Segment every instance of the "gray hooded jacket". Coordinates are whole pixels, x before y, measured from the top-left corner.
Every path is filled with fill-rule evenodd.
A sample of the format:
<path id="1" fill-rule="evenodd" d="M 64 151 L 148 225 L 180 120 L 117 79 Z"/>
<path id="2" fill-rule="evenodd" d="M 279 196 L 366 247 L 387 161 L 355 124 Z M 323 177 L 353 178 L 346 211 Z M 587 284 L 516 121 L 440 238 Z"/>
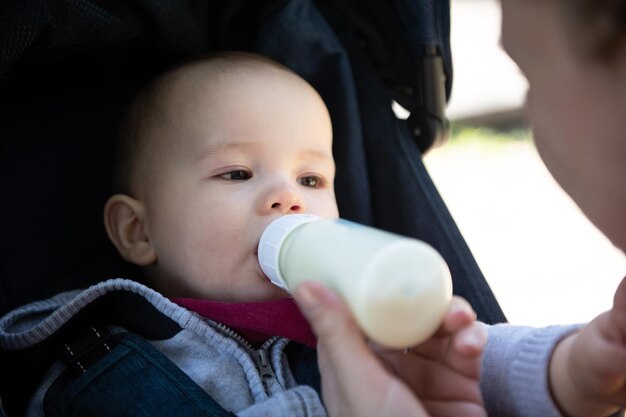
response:
<path id="1" fill-rule="evenodd" d="M 171 319 L 176 329 L 165 337 L 146 338 L 149 342 L 177 366 L 223 408 L 239 416 L 298 417 L 327 416 L 316 390 L 309 386 L 298 384 L 287 362 L 285 348 L 289 340 L 277 337 L 271 338 L 257 351 L 230 329 L 179 306 L 151 289 L 133 281 L 122 279 L 112 279 L 86 289 L 62 293 L 49 299 L 28 304 L 9 313 L 0 320 L 0 348 L 7 350 L 27 349 L 47 339 L 88 306 L 114 293 L 131 294 L 148 303 L 161 314 Z M 498 325 L 489 327 L 489 340 L 485 353 L 481 377 L 481 388 L 486 408 L 490 416 L 510 417 L 561 417 L 550 395 L 547 368 L 552 349 L 561 338 L 575 330 L 578 326 L 556 326 L 540 328 Z M 50 386 L 67 367 L 57 360 L 46 373 L 43 380 L 29 402 L 26 416 L 44 416 L 43 399 Z M 119 333 L 127 330 L 118 326 L 111 326 L 110 333 Z"/>

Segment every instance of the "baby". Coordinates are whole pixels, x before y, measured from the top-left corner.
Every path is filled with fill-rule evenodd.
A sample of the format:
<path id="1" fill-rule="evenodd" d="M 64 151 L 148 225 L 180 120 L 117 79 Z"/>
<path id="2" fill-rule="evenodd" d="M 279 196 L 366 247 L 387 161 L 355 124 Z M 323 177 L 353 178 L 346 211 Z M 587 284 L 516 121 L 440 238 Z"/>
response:
<path id="1" fill-rule="evenodd" d="M 190 297 L 211 300 L 243 302 L 276 300 L 287 296 L 267 281 L 258 264 L 256 250 L 262 231 L 272 220 L 281 215 L 306 212 L 323 217 L 338 217 L 338 212 L 333 187 L 335 169 L 332 153 L 332 129 L 329 115 L 322 100 L 310 85 L 289 70 L 265 58 L 248 54 L 228 54 L 188 65 L 164 77 L 136 101 L 135 111 L 130 113 L 126 155 L 121 164 L 118 188 L 125 193 L 110 197 L 105 209 L 105 223 L 109 235 L 124 259 L 143 266 L 152 286 L 169 297 Z M 465 317 L 471 317 L 469 306 L 464 305 Z M 470 321 L 462 320 L 463 327 Z"/>
<path id="2" fill-rule="evenodd" d="M 118 170 L 117 187 L 121 193 L 111 197 L 105 207 L 106 230 L 119 252 L 127 261 L 143 266 L 152 287 L 170 297 L 190 297 L 226 301 L 266 301 L 286 297 L 285 293 L 268 282 L 259 268 L 256 250 L 261 233 L 271 220 L 281 215 L 306 212 L 325 217 L 338 217 L 333 187 L 335 168 L 332 155 L 332 133 L 329 115 L 321 98 L 307 83 L 293 73 L 266 59 L 247 55 L 229 55 L 191 63 L 165 75 L 139 96 L 129 114 Z"/>
<path id="3" fill-rule="evenodd" d="M 103 306 L 106 319 L 98 319 L 113 335 L 108 339 L 98 327 L 87 334 L 106 341 L 102 360 L 78 361 L 80 343 L 67 342 L 60 347 L 70 353 L 63 365 L 80 368 L 80 376 L 65 377 L 66 369 L 57 363 L 51 369 L 30 402 L 27 415 L 41 415 L 50 409 L 65 409 L 78 402 L 92 413 L 133 415 L 134 410 L 154 409 L 157 415 L 166 415 L 163 404 L 171 411 L 190 406 L 187 397 L 197 398 L 199 407 L 217 409 L 243 416 L 326 416 L 319 392 L 319 377 L 314 351 L 315 339 L 308 324 L 288 294 L 268 281 L 258 265 L 257 246 L 264 228 L 277 217 L 293 213 L 308 213 L 331 219 L 339 216 L 333 188 L 335 169 L 332 153 L 332 128 L 328 111 L 318 93 L 299 76 L 269 59 L 247 53 L 221 53 L 187 62 L 161 75 L 134 99 L 122 124 L 115 180 L 116 193 L 105 204 L 104 221 L 108 235 L 124 260 L 141 267 L 147 286 L 128 280 L 111 280 L 81 292 L 66 293 L 11 313 L 11 322 L 23 323 L 15 333 L 2 336 L 15 348 L 25 348 L 50 340 L 67 338 L 62 330 L 80 314 L 84 323 L 93 317 L 88 313 Z M 466 333 L 476 334 L 475 343 L 463 346 L 465 360 L 479 367 L 485 332 L 473 323 L 473 311 L 462 299 L 455 298 L 449 315 L 437 337 L 442 340 Z M 167 378 L 146 377 L 146 371 L 131 373 L 105 384 L 101 365 L 122 349 L 135 352 L 144 369 L 168 369 Z M 477 375 L 466 376 L 452 366 L 460 351 L 453 343 L 446 358 L 436 361 L 447 374 L 458 374 L 475 388 L 467 399 L 481 405 Z M 133 301 L 120 305 L 109 293 L 132 293 Z M 33 325 L 33 316 L 49 316 Z M 170 398 L 182 390 L 183 396 Z M 124 393 L 110 387 L 123 387 Z M 446 400 L 445 391 L 437 397 Z"/>

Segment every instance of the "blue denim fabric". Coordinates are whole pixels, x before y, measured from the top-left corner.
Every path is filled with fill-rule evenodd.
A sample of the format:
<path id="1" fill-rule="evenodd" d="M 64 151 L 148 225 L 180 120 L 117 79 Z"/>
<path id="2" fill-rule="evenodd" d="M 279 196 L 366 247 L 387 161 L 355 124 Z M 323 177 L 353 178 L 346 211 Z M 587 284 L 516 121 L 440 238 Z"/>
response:
<path id="1" fill-rule="evenodd" d="M 47 415 L 56 417 L 65 416 L 91 416 L 102 415 L 104 409 L 107 416 L 131 417 L 173 416 L 235 416 L 220 406 L 166 357 L 140 337 L 129 333 L 125 335 L 118 345 L 84 373 L 79 374 L 69 369 L 62 374 L 49 389 L 44 400 L 44 408 Z"/>

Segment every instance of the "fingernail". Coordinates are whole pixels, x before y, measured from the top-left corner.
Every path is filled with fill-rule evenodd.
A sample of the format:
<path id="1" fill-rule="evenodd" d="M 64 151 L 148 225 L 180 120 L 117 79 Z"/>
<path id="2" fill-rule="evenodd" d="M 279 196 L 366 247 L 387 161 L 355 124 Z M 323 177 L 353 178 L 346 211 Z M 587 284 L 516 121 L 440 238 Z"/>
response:
<path id="1" fill-rule="evenodd" d="M 480 337 L 479 337 L 473 333 L 469 333 L 464 336 L 463 340 L 463 344 L 465 347 L 469 347 L 474 348 L 481 345 L 481 341 Z"/>
<path id="2" fill-rule="evenodd" d="M 453 316 L 459 314 L 460 314 L 464 317 L 469 319 L 472 321 L 476 320 L 476 314 L 472 308 L 464 304 L 460 304 L 456 303 L 458 304 L 453 304 L 451 305 L 449 314 Z"/>
<path id="3" fill-rule="evenodd" d="M 469 349 L 473 351 L 478 351 L 483 349 L 485 345 L 487 340 L 487 336 L 486 331 L 484 327 L 480 328 L 481 329 L 474 328 L 469 331 L 464 332 L 463 336 L 460 341 L 462 346 L 466 349 Z"/>

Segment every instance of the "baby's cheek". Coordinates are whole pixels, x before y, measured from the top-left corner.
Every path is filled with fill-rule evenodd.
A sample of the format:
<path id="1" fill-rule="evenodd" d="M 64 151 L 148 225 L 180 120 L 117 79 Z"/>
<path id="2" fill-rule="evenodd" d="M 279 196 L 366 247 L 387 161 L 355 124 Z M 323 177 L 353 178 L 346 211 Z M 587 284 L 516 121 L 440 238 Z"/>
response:
<path id="1" fill-rule="evenodd" d="M 329 193 L 322 196 L 309 202 L 307 209 L 307 213 L 314 214 L 324 218 L 336 218 L 339 216 L 338 209 L 335 197 L 333 192 L 329 191 Z"/>

